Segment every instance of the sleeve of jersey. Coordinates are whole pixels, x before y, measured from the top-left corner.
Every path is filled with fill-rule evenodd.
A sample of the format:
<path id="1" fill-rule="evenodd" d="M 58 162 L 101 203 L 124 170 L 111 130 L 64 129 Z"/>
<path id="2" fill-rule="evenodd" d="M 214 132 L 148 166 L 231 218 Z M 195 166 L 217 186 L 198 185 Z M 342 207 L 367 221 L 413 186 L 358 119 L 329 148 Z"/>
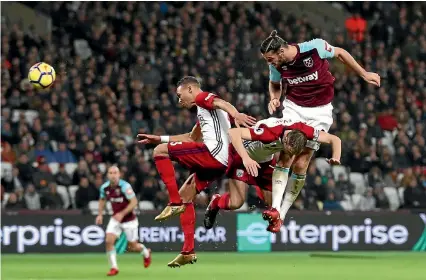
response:
<path id="1" fill-rule="evenodd" d="M 105 199 L 106 198 L 105 193 L 105 186 L 104 184 L 100 187 L 99 191 L 100 190 L 99 192 L 100 194 L 99 198 L 101 199 Z"/>
<path id="2" fill-rule="evenodd" d="M 203 92 L 199 94 L 198 94 L 195 100 L 196 105 L 205 109 L 210 110 L 214 110 L 213 103 L 214 99 L 219 97 L 213 93 Z"/>
<path id="3" fill-rule="evenodd" d="M 299 122 L 286 127 L 286 129 L 291 129 L 289 130 L 295 129 L 300 131 L 305 134 L 308 140 L 312 140 L 317 141 L 317 140 L 319 136 L 319 130 L 315 129 L 312 127 L 303 123 Z"/>
<path id="4" fill-rule="evenodd" d="M 134 197 L 135 197 L 135 194 L 131 186 L 128 182 L 124 182 L 121 188 L 123 193 L 124 193 L 125 197 L 129 200 Z"/>
<path id="5" fill-rule="evenodd" d="M 281 81 L 281 74 L 279 72 L 274 66 L 270 65 L 269 66 L 269 78 L 271 82 L 278 83 Z"/>
<path id="6" fill-rule="evenodd" d="M 264 143 L 270 143 L 275 141 L 280 138 L 280 133 L 277 132 L 279 131 L 274 131 L 274 129 L 267 126 L 263 124 L 260 124 L 262 125 L 253 128 L 249 128 L 251 136 L 252 141 L 260 141 Z"/>
<path id="7" fill-rule="evenodd" d="M 314 49 L 316 49 L 321 59 L 326 59 L 334 57 L 335 51 L 335 47 L 329 44 L 329 43 L 322 39 L 313 39 L 313 40 L 305 42 L 298 44 L 300 51 L 300 53 L 302 53 L 310 51 Z"/>

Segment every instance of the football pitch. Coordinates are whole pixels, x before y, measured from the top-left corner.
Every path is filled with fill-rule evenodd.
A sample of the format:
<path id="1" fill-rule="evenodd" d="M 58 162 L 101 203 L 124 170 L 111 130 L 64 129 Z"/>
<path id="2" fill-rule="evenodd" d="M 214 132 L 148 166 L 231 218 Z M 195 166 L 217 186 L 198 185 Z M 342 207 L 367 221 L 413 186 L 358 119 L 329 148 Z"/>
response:
<path id="1" fill-rule="evenodd" d="M 426 280 L 426 253 L 272 253 L 198 253 L 198 262 L 195 264 L 173 269 L 166 266 L 167 262 L 173 259 L 177 255 L 173 253 L 153 253 L 153 261 L 150 268 L 144 269 L 141 256 L 134 254 L 126 254 L 118 256 L 120 272 L 114 279 L 136 280 L 147 279 L 158 280 L 162 279 L 185 280 L 191 279 L 212 280 L 255 280 L 278 279 L 305 280 L 309 279 L 322 280 L 332 280 L 336 279 L 349 280 Z M 110 278 L 105 275 L 109 268 L 105 254 L 27 254 L 25 255 L 1 255 L 1 279 L 8 280 L 59 280 L 63 279 L 74 280 L 88 279 L 93 280 Z"/>

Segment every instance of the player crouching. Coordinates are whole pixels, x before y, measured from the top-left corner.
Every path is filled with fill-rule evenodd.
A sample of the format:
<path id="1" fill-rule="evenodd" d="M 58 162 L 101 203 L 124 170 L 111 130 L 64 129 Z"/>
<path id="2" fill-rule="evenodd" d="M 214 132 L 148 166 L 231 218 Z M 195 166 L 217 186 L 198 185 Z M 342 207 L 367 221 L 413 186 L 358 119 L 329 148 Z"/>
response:
<path id="1" fill-rule="evenodd" d="M 128 242 L 127 251 L 132 252 L 137 252 L 143 255 L 145 268 L 149 267 L 151 260 L 151 250 L 146 248 L 144 245 L 138 242 L 138 220 L 134 212 L 134 209 L 137 205 L 137 200 L 130 184 L 120 178 L 120 171 L 118 167 L 113 166 L 108 169 L 108 181 L 103 184 L 100 188 L 99 210 L 99 214 L 96 219 L 96 224 L 101 225 L 103 222 L 103 213 L 106 201 L 109 200 L 112 206 L 113 214 L 108 224 L 106 231 L 106 249 L 111 267 L 111 268 L 107 276 L 115 276 L 119 273 L 116 256 L 116 251 L 114 246 L 116 241 L 124 231 Z"/>

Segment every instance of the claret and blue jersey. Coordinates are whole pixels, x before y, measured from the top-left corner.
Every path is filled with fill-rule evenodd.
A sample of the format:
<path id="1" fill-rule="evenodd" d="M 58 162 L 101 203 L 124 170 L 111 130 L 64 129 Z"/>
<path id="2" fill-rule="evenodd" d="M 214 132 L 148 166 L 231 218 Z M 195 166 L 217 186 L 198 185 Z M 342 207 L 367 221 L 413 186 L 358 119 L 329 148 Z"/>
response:
<path id="1" fill-rule="evenodd" d="M 117 187 L 112 187 L 110 181 L 105 182 L 100 188 L 100 198 L 105 199 L 111 202 L 112 209 L 114 214 L 115 214 L 125 209 L 129 204 L 130 199 L 134 198 L 135 194 L 131 186 L 127 181 L 120 179 Z M 135 213 L 131 212 L 124 217 L 122 222 L 130 221 L 136 218 Z"/>
<path id="2" fill-rule="evenodd" d="M 287 90 L 286 95 L 288 99 L 300 106 L 307 107 L 315 107 L 325 105 L 331 102 L 334 96 L 334 89 L 333 85 L 335 79 L 329 71 L 329 64 L 327 59 L 335 57 L 335 48 L 322 39 L 316 39 L 294 45 L 297 49 L 297 54 L 295 58 L 292 62 L 284 64 L 280 70 L 269 64 L 270 76 L 270 81 L 274 82 L 278 82 L 282 81 L 287 84 Z"/>

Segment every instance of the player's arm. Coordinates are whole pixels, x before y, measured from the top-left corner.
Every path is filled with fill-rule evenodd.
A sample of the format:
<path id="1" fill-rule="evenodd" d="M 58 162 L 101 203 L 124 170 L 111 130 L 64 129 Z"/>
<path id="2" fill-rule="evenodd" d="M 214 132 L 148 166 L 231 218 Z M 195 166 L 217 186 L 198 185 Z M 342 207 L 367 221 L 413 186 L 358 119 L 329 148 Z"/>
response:
<path id="1" fill-rule="evenodd" d="M 268 110 L 270 114 L 274 114 L 273 113 L 280 105 L 280 100 L 282 92 L 281 74 L 278 71 L 274 66 L 270 65 L 269 66 L 269 87 L 270 101 L 268 105 Z"/>
<path id="2" fill-rule="evenodd" d="M 123 216 L 127 215 L 128 214 L 133 211 L 133 210 L 137 205 L 138 202 L 137 201 L 136 196 L 131 197 L 133 198 L 128 199 L 129 201 L 129 203 L 127 207 L 120 212 Z M 127 198 L 127 195 L 126 196 Z"/>
<path id="3" fill-rule="evenodd" d="M 248 127 L 252 126 L 256 123 L 256 119 L 243 113 L 239 113 L 237 109 L 233 105 L 226 101 L 220 98 L 216 95 L 212 93 L 203 92 L 203 93 L 198 94 L 195 101 L 196 105 L 209 110 L 220 109 L 228 113 L 231 117 L 235 119 L 236 123 Z"/>
<path id="4" fill-rule="evenodd" d="M 243 144 L 243 140 L 252 140 L 250 129 L 246 128 L 234 128 L 227 131 L 231 142 L 236 151 L 240 156 L 247 171 L 251 175 L 257 177 L 258 173 L 258 169 L 261 166 L 257 162 L 251 159 L 246 150 Z"/>
<path id="5" fill-rule="evenodd" d="M 100 191 L 100 197 L 98 203 L 98 215 L 96 218 L 96 224 L 98 224 L 98 225 L 103 223 L 103 212 L 105 208 L 106 201 L 105 192 L 104 194 L 104 190 L 101 186 Z"/>
<path id="6" fill-rule="evenodd" d="M 328 144 L 332 145 L 332 157 L 329 161 L 330 164 L 340 164 L 341 152 L 341 139 L 337 136 L 320 130 L 319 135 L 317 141 L 321 143 Z"/>
<path id="7" fill-rule="evenodd" d="M 191 132 L 183 134 L 170 136 L 164 135 L 163 136 L 144 134 L 138 134 L 137 137 L 138 138 L 137 143 L 142 144 L 155 144 L 173 142 L 194 142 L 198 141 L 201 137 L 202 136 L 201 129 L 199 123 L 197 123 L 193 128 Z"/>

